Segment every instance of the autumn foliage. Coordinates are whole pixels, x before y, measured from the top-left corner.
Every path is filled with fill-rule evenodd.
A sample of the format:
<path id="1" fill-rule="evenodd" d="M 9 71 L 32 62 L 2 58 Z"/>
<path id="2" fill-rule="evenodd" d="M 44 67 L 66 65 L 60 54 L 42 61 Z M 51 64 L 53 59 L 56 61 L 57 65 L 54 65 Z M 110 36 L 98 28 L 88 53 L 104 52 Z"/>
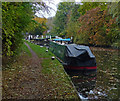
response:
<path id="1" fill-rule="evenodd" d="M 34 27 L 34 29 L 30 31 L 30 34 L 33 35 L 42 35 L 45 31 L 46 33 L 47 28 L 46 24 L 47 20 L 46 18 L 34 17 L 33 20 L 35 22 L 34 25 L 33 29 Z"/>
<path id="2" fill-rule="evenodd" d="M 34 20 L 37 21 L 37 22 L 43 24 L 41 23 L 46 23 L 47 19 L 45 18 L 35 17 Z"/>
<path id="3" fill-rule="evenodd" d="M 73 3 L 71 8 L 70 8 L 66 10 L 65 11 L 66 5 L 62 6 L 57 12 L 56 16 L 54 17 L 57 18 L 54 22 L 54 27 L 58 26 L 57 27 L 57 28 L 53 30 L 54 33 L 58 33 L 58 36 L 61 36 L 61 34 L 67 38 L 69 37 L 70 38 L 71 36 L 74 37 L 74 43 L 79 44 L 93 45 L 106 46 L 113 46 L 118 47 L 120 46 L 119 41 L 120 43 L 120 27 L 118 27 L 119 21 L 119 15 L 117 11 L 118 5 L 118 3 L 114 3 L 96 2 L 83 2 L 83 4 L 82 5 Z M 62 14 L 60 12 L 61 11 L 68 15 L 62 16 Z M 61 20 L 61 18 L 68 19 L 66 20 Z M 67 6 L 70 5 L 72 4 L 67 4 Z M 63 5 L 64 3 L 63 4 L 59 4 L 59 5 Z M 56 17 L 59 15 L 59 18 Z M 55 23 L 55 22 L 59 22 L 60 23 Z M 63 23 L 64 21 L 65 23 L 65 24 Z M 61 28 L 63 27 L 64 25 L 64 28 Z M 61 25 L 62 27 L 60 27 Z"/>
<path id="4" fill-rule="evenodd" d="M 85 41 L 81 42 L 81 40 L 78 40 L 77 43 L 84 43 L 88 44 L 101 45 L 111 45 L 115 40 L 118 36 L 116 35 L 119 35 L 113 32 L 118 29 L 115 29 L 116 25 L 117 26 L 116 22 L 116 18 L 113 19 L 112 16 L 109 15 L 106 10 L 102 11 L 99 10 L 101 10 L 98 6 L 97 8 L 87 11 L 85 15 L 81 16 L 78 20 L 80 24 L 81 22 L 81 25 L 77 34 L 77 36 L 81 36 L 81 37 L 86 39 Z"/>

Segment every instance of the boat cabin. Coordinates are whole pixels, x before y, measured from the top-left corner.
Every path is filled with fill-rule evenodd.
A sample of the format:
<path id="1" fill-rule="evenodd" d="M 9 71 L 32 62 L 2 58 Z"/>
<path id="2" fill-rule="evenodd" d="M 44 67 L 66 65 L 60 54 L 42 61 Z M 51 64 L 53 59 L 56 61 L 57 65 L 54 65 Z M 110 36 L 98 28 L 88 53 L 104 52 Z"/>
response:
<path id="1" fill-rule="evenodd" d="M 62 45 L 66 44 L 70 44 L 71 43 L 71 39 L 69 38 L 65 39 L 59 38 L 61 39 L 53 39 L 52 41 Z"/>

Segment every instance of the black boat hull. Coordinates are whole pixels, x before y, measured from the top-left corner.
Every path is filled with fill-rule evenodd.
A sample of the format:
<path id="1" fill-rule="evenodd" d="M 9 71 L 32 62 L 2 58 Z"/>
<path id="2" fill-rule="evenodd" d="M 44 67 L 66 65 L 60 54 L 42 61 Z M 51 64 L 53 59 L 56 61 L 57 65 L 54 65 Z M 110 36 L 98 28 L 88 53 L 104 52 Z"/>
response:
<path id="1" fill-rule="evenodd" d="M 95 57 L 91 52 L 90 50 L 87 46 L 81 46 L 77 45 L 73 44 L 67 45 L 62 45 L 55 43 L 51 41 L 50 44 L 50 51 L 54 53 L 59 61 L 62 63 L 66 71 L 72 72 L 73 74 L 73 72 L 76 73 L 82 71 L 96 71 L 97 69 Z M 75 49 L 74 50 L 74 46 L 76 48 L 76 45 L 79 49 Z M 87 51 L 84 49 L 85 48 L 87 47 L 88 48 L 86 49 L 90 51 Z M 81 49 L 79 48 L 83 48 Z M 77 52 L 79 53 L 76 53 Z"/>

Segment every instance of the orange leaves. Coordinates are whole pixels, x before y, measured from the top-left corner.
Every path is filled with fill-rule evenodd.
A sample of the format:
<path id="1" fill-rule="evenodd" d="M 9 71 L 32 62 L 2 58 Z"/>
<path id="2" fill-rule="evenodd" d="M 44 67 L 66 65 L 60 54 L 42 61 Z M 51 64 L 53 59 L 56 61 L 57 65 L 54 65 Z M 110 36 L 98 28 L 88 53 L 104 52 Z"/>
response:
<path id="1" fill-rule="evenodd" d="M 85 36 L 87 35 L 90 36 L 89 39 L 89 44 L 104 45 L 108 45 L 109 42 L 106 41 L 106 38 L 108 34 L 107 33 L 111 32 L 111 27 L 112 29 L 114 25 L 115 27 L 115 19 L 111 19 L 113 18 L 109 15 L 108 15 L 107 11 L 103 10 L 105 11 L 101 11 L 99 7 L 92 9 L 88 11 L 87 12 L 85 15 L 81 16 L 78 20 L 81 24 L 79 31 L 78 30 L 79 34 L 80 34 L 84 36 L 84 35 L 80 33 L 82 33 L 86 34 Z M 87 37 L 83 37 L 86 38 L 87 38 Z M 111 37 L 112 39 L 112 36 Z"/>
<path id="2" fill-rule="evenodd" d="M 35 17 L 34 20 L 37 21 L 37 22 L 43 24 L 41 23 L 46 23 L 47 19 L 45 18 L 43 18 Z"/>
<path id="3" fill-rule="evenodd" d="M 109 30 L 111 29 L 106 29 L 107 32 L 111 31 Z"/>

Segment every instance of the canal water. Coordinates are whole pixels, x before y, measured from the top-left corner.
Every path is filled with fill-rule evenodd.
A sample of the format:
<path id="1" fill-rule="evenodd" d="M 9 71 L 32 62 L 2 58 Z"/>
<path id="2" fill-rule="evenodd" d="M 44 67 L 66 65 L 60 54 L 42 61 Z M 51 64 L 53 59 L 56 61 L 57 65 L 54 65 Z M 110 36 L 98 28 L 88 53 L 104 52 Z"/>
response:
<path id="1" fill-rule="evenodd" d="M 104 100 L 108 101 L 115 100 L 117 101 L 120 100 L 120 55 L 118 50 L 106 49 L 95 48 L 91 48 L 92 52 L 96 57 L 97 67 L 97 72 L 90 73 L 86 74 L 81 73 L 76 75 L 75 74 L 73 75 L 70 74 L 71 79 L 74 84 L 76 88 L 79 93 L 80 98 L 83 99 L 88 99 L 90 101 L 94 100 L 92 99 L 99 100 Z"/>

